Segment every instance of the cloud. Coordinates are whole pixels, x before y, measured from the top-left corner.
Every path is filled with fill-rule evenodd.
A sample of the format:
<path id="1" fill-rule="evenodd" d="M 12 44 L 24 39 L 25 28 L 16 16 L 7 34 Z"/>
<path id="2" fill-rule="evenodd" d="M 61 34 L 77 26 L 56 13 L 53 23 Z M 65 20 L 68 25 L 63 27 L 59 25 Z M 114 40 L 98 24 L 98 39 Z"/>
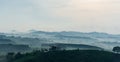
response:
<path id="1" fill-rule="evenodd" d="M 62 1 L 64 0 L 59 1 L 53 0 L 52 1 L 46 0 L 42 1 L 43 5 L 38 5 L 40 4 L 40 0 L 39 1 L 39 2 L 37 1 L 38 7 L 43 6 L 51 16 L 54 18 L 54 17 L 58 19 L 56 21 L 60 19 L 62 20 L 62 18 L 64 23 L 65 20 L 63 18 L 67 18 L 70 20 L 65 22 L 67 22 L 71 24 L 73 26 L 68 26 L 73 28 L 70 28 L 70 30 L 78 30 L 78 31 L 82 29 L 84 31 L 100 31 L 111 32 L 109 33 L 113 32 L 117 32 L 120 31 L 119 29 L 120 27 L 118 27 L 120 22 L 119 19 L 120 21 L 119 15 L 120 17 L 120 3 L 119 5 L 120 1 L 118 0 L 66 0 Z M 37 0 L 35 0 L 33 0 L 35 1 Z"/>
<path id="2" fill-rule="evenodd" d="M 28 20 L 31 21 L 33 21 L 32 12 L 32 8 L 28 2 L 27 0 L 26 1 L 24 0 L 18 0 L 20 1 L 13 0 L 9 1 L 11 0 L 3 0 L 5 1 L 0 1 L 1 2 L 0 7 L 1 8 L 0 13 L 1 13 L 0 16 L 0 27 L 1 31 L 5 31 L 15 29 L 21 28 L 22 30 L 22 27 L 19 27 L 26 24 L 27 22 L 28 24 Z"/>
<path id="3" fill-rule="evenodd" d="M 1 7 L 0 14 L 1 12 L 0 17 L 1 22 L 0 25 L 0 29 L 7 30 L 13 29 L 22 30 L 35 29 L 52 30 L 54 31 L 63 30 L 82 31 L 100 31 L 104 32 L 115 33 L 119 32 L 120 34 L 120 29 L 119 25 L 120 21 L 118 20 L 120 20 L 119 15 L 120 17 L 120 1 L 118 0 L 18 0 L 3 0 L 5 1 L 0 1 L 1 2 L 0 9 Z"/>

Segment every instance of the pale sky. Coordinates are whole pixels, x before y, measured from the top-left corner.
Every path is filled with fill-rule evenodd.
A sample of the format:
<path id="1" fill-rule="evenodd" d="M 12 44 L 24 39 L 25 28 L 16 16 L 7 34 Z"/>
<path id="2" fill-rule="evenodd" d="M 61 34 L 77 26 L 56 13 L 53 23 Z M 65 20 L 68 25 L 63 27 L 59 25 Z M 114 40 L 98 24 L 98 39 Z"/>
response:
<path id="1" fill-rule="evenodd" d="M 92 31 L 100 32 L 104 32 L 114 34 L 120 34 L 120 0 L 0 0 L 0 30 L 1 32 L 6 31 L 15 30 L 22 31 L 26 31 L 32 29 L 50 31 L 72 31 L 89 32 L 94 32 Z"/>

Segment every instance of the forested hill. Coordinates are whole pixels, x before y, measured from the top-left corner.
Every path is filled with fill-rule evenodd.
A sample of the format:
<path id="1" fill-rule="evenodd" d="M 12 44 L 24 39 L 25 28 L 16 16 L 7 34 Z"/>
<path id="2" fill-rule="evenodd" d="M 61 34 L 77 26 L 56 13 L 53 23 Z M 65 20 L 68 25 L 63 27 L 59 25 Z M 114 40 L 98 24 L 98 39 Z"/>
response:
<path id="1" fill-rule="evenodd" d="M 93 50 L 64 50 L 62 51 L 50 51 L 46 52 L 42 51 L 35 51 L 31 53 L 21 54 L 19 53 L 15 55 L 13 54 L 14 55 L 10 54 L 12 55 L 9 54 L 8 56 L 9 62 L 120 62 L 120 55 L 118 54 L 117 54 L 110 52 L 103 51 Z"/>

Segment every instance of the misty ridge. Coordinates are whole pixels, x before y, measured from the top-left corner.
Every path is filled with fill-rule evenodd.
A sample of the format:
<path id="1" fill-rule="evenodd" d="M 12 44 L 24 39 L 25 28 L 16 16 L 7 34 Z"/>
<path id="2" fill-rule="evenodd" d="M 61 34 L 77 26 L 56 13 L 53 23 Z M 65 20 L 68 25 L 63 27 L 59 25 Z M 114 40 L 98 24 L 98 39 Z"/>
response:
<path id="1" fill-rule="evenodd" d="M 119 46 L 120 42 L 120 35 L 116 35 L 105 33 L 93 32 L 87 33 L 79 32 L 69 31 L 53 32 L 39 31 L 35 30 L 31 30 L 27 32 L 20 32 L 4 33 L 0 33 L 0 51 L 2 55 L 2 53 L 15 52 L 26 52 L 36 50 L 40 50 L 42 48 L 50 48 L 50 46 L 56 46 L 60 47 L 64 49 L 76 49 L 78 48 L 84 50 L 84 49 L 97 50 L 103 49 L 107 51 L 112 51 L 113 47 L 118 46 Z"/>

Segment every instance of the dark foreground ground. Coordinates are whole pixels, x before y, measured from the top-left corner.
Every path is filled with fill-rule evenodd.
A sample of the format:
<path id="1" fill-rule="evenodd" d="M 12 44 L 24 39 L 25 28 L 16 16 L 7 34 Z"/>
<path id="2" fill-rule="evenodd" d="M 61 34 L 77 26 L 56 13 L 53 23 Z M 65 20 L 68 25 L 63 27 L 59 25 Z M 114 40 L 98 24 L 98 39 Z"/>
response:
<path id="1" fill-rule="evenodd" d="M 0 56 L 0 62 L 7 62 L 6 56 Z"/>
<path id="2" fill-rule="evenodd" d="M 9 53 L 7 56 L 8 62 L 120 62 L 120 55 L 118 54 L 113 53 L 104 51 L 92 50 L 66 50 L 68 51 L 64 50 L 62 51 L 47 51 L 49 52 L 41 51 L 35 51 L 31 53 L 28 53 L 24 54 L 18 53 L 17 54 Z"/>

